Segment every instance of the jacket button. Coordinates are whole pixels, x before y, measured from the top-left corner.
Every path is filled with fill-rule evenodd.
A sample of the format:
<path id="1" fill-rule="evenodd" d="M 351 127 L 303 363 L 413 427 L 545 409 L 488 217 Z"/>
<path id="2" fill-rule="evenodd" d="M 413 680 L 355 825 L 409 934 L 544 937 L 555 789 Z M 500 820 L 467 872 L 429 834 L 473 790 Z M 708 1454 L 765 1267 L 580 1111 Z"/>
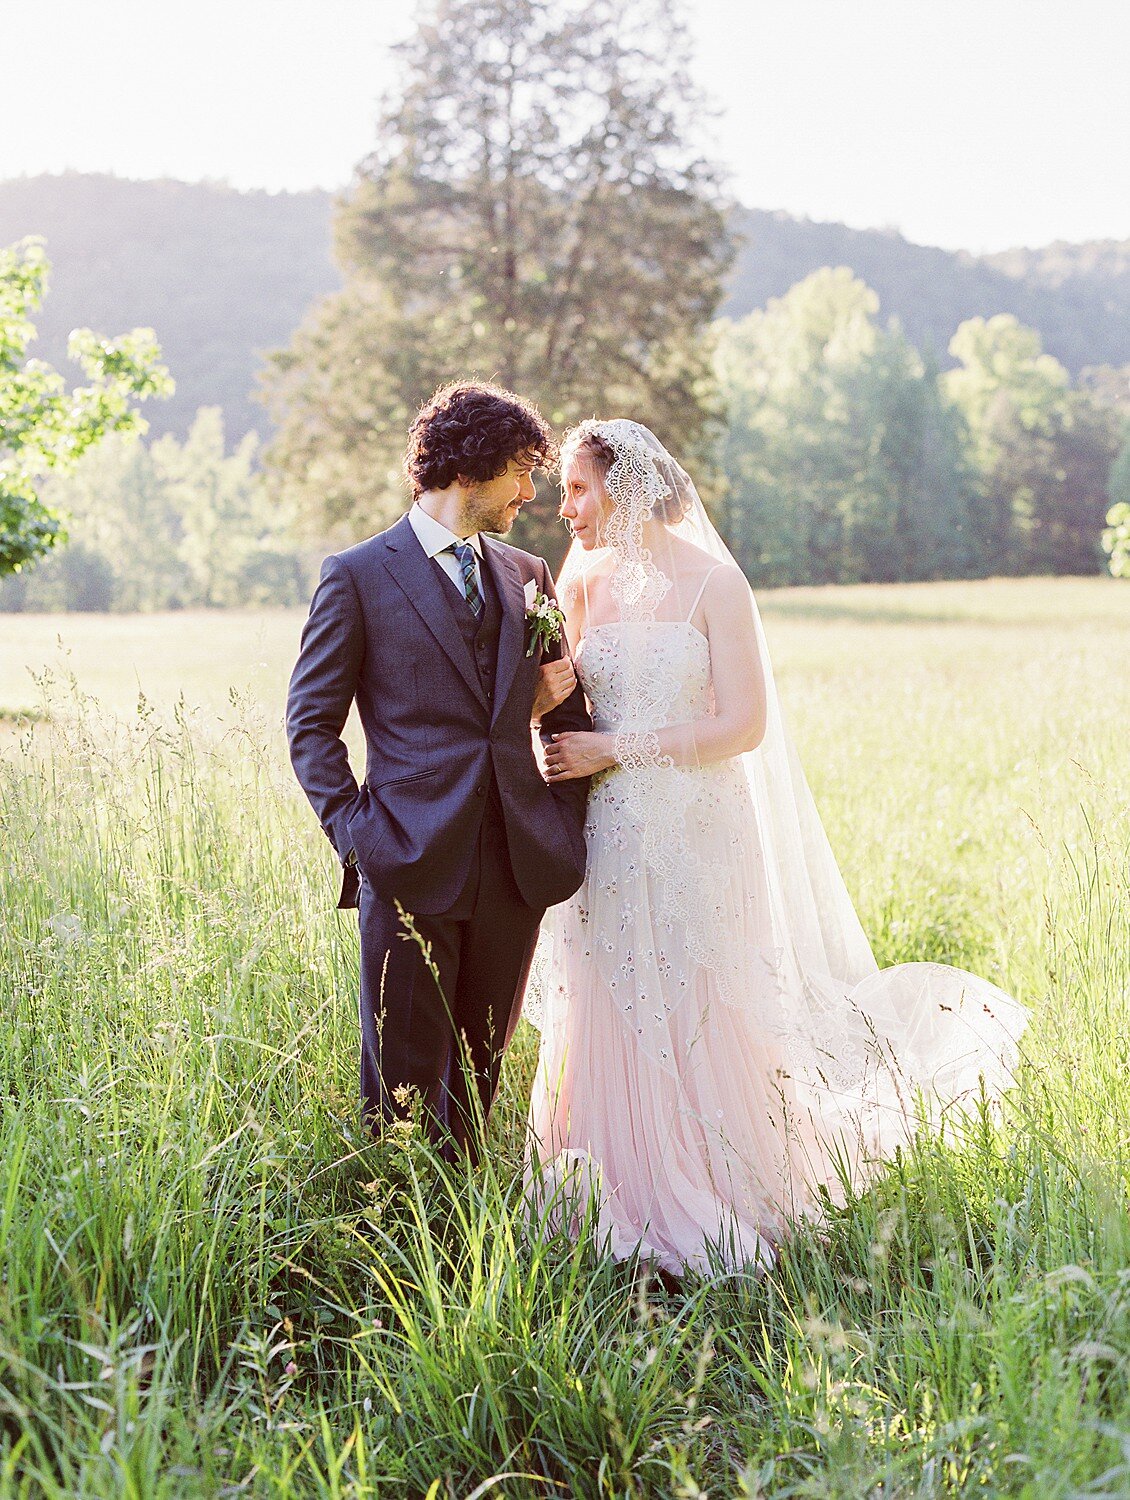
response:
<path id="1" fill-rule="evenodd" d="M 484 786 L 480 785 L 475 787 L 475 794 L 478 796 L 485 796 L 485 792 L 486 790 Z"/>

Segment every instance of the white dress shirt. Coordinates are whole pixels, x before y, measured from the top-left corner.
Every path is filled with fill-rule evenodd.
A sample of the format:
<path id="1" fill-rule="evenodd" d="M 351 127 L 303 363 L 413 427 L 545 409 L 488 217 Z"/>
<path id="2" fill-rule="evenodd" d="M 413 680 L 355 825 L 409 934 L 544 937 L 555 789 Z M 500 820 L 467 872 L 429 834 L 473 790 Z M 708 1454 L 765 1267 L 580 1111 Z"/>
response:
<path id="1" fill-rule="evenodd" d="M 461 593 L 465 592 L 460 564 L 454 553 L 448 550 L 453 545 L 466 540 L 474 550 L 476 556 L 475 565 L 476 581 L 480 597 L 484 597 L 481 574 L 482 544 L 479 533 L 475 533 L 464 539 L 458 536 L 424 510 L 416 501 L 408 513 L 409 523 L 428 557 L 435 557 L 442 568 L 457 586 Z"/>

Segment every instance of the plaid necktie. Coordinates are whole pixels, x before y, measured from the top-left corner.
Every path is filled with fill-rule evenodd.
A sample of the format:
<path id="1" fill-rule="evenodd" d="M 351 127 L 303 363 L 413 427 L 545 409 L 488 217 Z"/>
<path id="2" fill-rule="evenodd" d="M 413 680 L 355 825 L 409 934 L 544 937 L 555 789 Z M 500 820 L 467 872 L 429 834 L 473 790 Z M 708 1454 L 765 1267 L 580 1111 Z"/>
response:
<path id="1" fill-rule="evenodd" d="M 459 564 L 462 578 L 463 589 L 467 602 L 476 618 L 480 618 L 483 610 L 483 599 L 480 591 L 476 573 L 474 549 L 468 542 L 464 541 L 452 545 L 450 549 L 454 554 Z"/>

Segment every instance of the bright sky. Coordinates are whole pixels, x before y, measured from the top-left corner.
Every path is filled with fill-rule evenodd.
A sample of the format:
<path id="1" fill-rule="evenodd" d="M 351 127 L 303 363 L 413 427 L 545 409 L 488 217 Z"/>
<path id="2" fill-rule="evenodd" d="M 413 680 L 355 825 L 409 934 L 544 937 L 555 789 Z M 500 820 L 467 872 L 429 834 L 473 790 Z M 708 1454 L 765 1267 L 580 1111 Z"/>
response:
<path id="1" fill-rule="evenodd" d="M 981 251 L 1061 239 L 1130 238 L 1130 0 L 689 0 L 697 77 L 719 111 L 711 128 L 714 154 L 731 171 L 731 190 L 744 204 L 864 227 L 898 227 L 910 240 Z M 23 5 L 3 17 L 4 83 L 0 104 L 0 178 L 71 168 L 140 177 L 226 180 L 238 187 L 295 188 L 342 185 L 372 142 L 377 95 L 396 78 L 386 46 L 411 26 L 408 0 L 58 0 L 50 7 Z"/>

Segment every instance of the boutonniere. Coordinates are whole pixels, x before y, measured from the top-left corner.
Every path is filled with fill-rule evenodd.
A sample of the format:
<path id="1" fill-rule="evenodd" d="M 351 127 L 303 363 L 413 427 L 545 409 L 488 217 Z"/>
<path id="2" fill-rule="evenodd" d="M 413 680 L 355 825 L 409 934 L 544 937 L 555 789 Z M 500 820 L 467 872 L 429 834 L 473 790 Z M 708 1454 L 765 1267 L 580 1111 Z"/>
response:
<path id="1" fill-rule="evenodd" d="M 560 641 L 565 622 L 563 612 L 545 593 L 536 590 L 532 583 L 526 586 L 527 607 L 524 615 L 529 633 L 529 645 L 525 654 L 527 658 L 533 655 L 539 644 L 544 648 Z"/>

